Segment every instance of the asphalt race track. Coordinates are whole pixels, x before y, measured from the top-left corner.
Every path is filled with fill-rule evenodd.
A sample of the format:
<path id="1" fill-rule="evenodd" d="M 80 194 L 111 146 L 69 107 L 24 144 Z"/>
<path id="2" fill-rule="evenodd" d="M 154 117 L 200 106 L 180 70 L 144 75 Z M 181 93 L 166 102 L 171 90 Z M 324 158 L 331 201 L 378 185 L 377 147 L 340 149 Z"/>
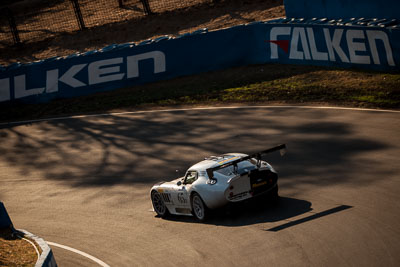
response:
<path id="1" fill-rule="evenodd" d="M 243 107 L 132 113 L 53 120 L 0 126 L 0 199 L 4 202 L 16 228 L 25 229 L 49 241 L 68 246 L 87 253 L 111 266 L 400 266 L 400 113 L 371 111 L 285 107 L 255 108 Z M 149 189 L 155 182 L 175 178 L 177 168 L 182 174 L 191 165 L 207 156 L 228 152 L 254 152 L 285 142 L 289 152 L 282 158 L 277 152 L 266 159 L 281 173 L 279 181 L 281 200 L 278 206 L 248 205 L 232 210 L 222 210 L 204 224 L 197 223 L 190 217 L 157 218 L 151 208 Z M 93 261 L 78 254 L 53 246 L 57 263 L 61 266 L 100 266 Z"/>

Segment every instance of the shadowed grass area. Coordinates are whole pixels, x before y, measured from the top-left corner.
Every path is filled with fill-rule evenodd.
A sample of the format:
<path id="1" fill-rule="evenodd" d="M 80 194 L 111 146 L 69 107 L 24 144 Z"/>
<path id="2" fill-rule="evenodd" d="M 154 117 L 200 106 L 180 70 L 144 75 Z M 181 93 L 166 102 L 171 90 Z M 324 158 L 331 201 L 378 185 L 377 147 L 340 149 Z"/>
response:
<path id="1" fill-rule="evenodd" d="M 191 76 L 139 86 L 70 99 L 57 100 L 50 103 L 33 105 L 13 104 L 0 104 L 0 121 L 7 121 L 40 118 L 65 115 L 152 108 L 170 106 L 213 105 L 237 103 L 245 104 L 300 103 L 359 107 L 400 109 L 400 73 L 384 73 L 354 70 L 330 69 L 319 67 L 308 66 L 268 64 L 233 68 L 228 70 L 218 71 Z"/>

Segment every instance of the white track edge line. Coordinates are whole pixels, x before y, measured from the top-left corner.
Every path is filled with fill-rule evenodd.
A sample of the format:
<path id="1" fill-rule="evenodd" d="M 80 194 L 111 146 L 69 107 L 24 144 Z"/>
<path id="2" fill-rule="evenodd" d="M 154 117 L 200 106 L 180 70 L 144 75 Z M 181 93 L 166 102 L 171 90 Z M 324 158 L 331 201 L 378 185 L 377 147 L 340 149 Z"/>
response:
<path id="1" fill-rule="evenodd" d="M 93 256 L 90 255 L 86 253 L 76 249 L 63 245 L 52 242 L 46 241 L 46 242 L 48 245 L 58 247 L 81 255 L 97 263 L 101 266 L 106 267 L 110 267 L 109 265 L 98 259 Z"/>
<path id="2" fill-rule="evenodd" d="M 19 121 L 0 123 L 0 126 L 20 124 L 33 123 L 47 121 L 63 120 L 94 117 L 123 115 L 134 114 L 154 113 L 161 112 L 188 111 L 193 110 L 207 110 L 230 109 L 246 109 L 269 108 L 277 108 L 312 109 L 320 109 L 341 110 L 360 111 L 379 112 L 396 113 L 400 113 L 400 110 L 382 110 L 378 109 L 356 108 L 341 107 L 319 106 L 297 106 L 280 105 L 276 106 L 243 106 L 221 107 L 209 107 L 189 108 L 157 110 L 131 111 L 122 112 L 106 113 L 94 114 L 80 115 L 76 115 L 60 117 L 49 118 L 30 120 Z"/>
<path id="3" fill-rule="evenodd" d="M 18 235 L 17 235 L 18 237 L 26 241 L 31 244 L 34 248 L 36 252 L 38 259 L 40 258 L 40 254 L 35 244 L 31 241 Z"/>

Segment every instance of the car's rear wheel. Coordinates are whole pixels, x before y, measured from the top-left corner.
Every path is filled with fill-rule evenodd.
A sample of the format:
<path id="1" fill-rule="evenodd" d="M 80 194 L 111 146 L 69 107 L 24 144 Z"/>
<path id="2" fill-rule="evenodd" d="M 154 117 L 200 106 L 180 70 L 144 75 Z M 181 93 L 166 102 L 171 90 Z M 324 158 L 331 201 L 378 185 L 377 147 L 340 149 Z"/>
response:
<path id="1" fill-rule="evenodd" d="M 206 220 L 208 214 L 208 210 L 202 199 L 198 193 L 193 193 L 191 200 L 192 212 L 195 218 L 200 221 L 202 222 Z"/>
<path id="2" fill-rule="evenodd" d="M 151 194 L 151 198 L 153 206 L 154 209 L 158 216 L 164 218 L 169 215 L 168 209 L 167 208 L 160 194 L 156 191 L 152 191 Z"/>
<path id="3" fill-rule="evenodd" d="M 276 186 L 270 191 L 268 195 L 269 201 L 273 204 L 277 204 L 279 200 L 279 192 L 278 194 L 279 188 L 277 183 Z"/>

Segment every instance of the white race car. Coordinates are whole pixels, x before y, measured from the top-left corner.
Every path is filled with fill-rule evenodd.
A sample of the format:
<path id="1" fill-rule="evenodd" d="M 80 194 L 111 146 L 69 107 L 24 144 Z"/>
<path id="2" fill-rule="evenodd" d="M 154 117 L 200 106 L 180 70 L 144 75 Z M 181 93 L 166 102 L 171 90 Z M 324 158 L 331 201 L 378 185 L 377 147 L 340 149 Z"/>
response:
<path id="1" fill-rule="evenodd" d="M 282 156 L 287 146 L 283 144 L 251 155 L 239 153 L 231 153 L 218 156 L 212 156 L 196 164 L 189 168 L 184 177 L 179 178 L 169 182 L 161 182 L 154 185 L 151 189 L 150 193 L 154 210 L 159 216 L 164 218 L 170 214 L 193 216 L 200 221 L 204 221 L 209 213 L 209 209 L 215 209 L 223 206 L 231 202 L 240 202 L 258 196 L 267 195 L 274 199 L 278 199 L 278 186 L 277 182 L 278 176 L 276 172 L 271 165 L 261 159 L 262 155 L 275 151 L 280 150 Z"/>

